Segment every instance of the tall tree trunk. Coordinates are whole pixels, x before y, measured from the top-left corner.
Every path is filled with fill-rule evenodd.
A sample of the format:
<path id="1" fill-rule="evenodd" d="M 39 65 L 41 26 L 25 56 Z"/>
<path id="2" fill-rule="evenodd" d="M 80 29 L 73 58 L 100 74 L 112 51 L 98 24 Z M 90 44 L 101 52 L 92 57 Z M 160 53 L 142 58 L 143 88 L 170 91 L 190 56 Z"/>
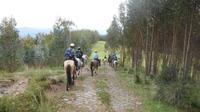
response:
<path id="1" fill-rule="evenodd" d="M 186 49 L 187 37 L 187 33 L 188 27 L 187 22 L 185 26 L 184 38 L 183 49 L 182 60 L 182 64 L 180 68 L 179 73 L 183 74 L 184 70 L 183 72 L 183 69 L 185 65 L 185 57 Z"/>
<path id="2" fill-rule="evenodd" d="M 191 18 L 190 25 L 188 39 L 187 40 L 187 44 L 185 56 L 184 69 L 184 79 L 187 79 L 188 75 L 187 77 L 188 73 L 188 69 L 189 67 L 188 62 L 188 58 L 190 47 L 191 36 L 192 32 L 193 22 L 193 15 L 192 13 Z M 192 12 L 193 14 L 193 11 Z"/>
<path id="3" fill-rule="evenodd" d="M 175 59 L 176 45 L 176 21 L 174 21 L 173 28 L 173 34 L 172 38 L 173 36 L 172 44 L 172 48 L 171 46 L 172 51 L 171 52 L 171 56 L 170 60 L 169 65 L 175 65 Z"/>

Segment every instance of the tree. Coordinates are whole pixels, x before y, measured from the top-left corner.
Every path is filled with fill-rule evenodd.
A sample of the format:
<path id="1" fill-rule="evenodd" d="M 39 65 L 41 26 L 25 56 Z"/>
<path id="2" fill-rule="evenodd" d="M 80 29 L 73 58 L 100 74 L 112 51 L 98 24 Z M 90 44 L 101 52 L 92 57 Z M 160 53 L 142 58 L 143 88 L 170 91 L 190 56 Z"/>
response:
<path id="1" fill-rule="evenodd" d="M 114 16 L 111 24 L 107 31 L 107 43 L 110 47 L 111 48 L 114 50 L 115 50 L 122 44 L 118 44 L 120 43 L 121 31 L 118 20 L 116 16 Z"/>
<path id="2" fill-rule="evenodd" d="M 121 3 L 119 6 L 119 20 L 121 28 L 121 36 L 120 40 L 121 44 L 121 57 L 120 55 L 121 59 L 121 64 L 124 68 L 125 58 L 126 60 L 125 51 L 125 42 L 126 42 L 125 38 L 126 40 L 125 35 L 125 31 L 126 27 L 125 29 L 127 21 L 126 16 L 126 12 L 125 3 Z"/>
<path id="3" fill-rule="evenodd" d="M 49 61 L 50 63 L 49 64 L 54 66 L 58 66 L 60 65 L 61 67 L 64 60 L 64 54 L 65 50 L 71 41 L 70 32 L 70 28 L 75 24 L 71 21 L 65 20 L 66 19 L 59 18 L 55 23 L 53 27 L 53 35 L 54 37 L 52 43 L 50 44 L 49 53 Z"/>
<path id="4" fill-rule="evenodd" d="M 19 41 L 19 37 L 17 29 L 15 28 L 17 24 L 14 18 L 10 17 L 12 18 L 5 18 L 3 19 L 1 24 L 0 25 L 0 48 L 1 52 L 0 59 L 0 69 L 7 70 L 11 72 L 15 71 L 19 66 L 18 65 L 20 64 L 20 60 L 18 56 Z"/>

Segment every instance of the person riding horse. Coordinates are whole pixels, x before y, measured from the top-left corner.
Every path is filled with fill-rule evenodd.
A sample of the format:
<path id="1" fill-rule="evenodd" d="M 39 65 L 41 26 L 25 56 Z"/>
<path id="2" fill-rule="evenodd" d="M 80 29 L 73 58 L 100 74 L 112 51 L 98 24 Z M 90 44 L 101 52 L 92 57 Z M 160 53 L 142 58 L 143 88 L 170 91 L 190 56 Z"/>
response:
<path id="1" fill-rule="evenodd" d="M 99 62 L 99 67 L 101 65 L 98 53 L 96 50 L 95 53 L 93 55 L 93 60 L 95 60 Z"/>
<path id="2" fill-rule="evenodd" d="M 74 84 L 72 85 L 74 85 L 76 76 L 76 71 L 78 62 L 76 61 L 74 51 L 75 44 L 73 43 L 71 43 L 69 48 L 67 49 L 66 50 L 64 55 L 65 59 L 64 64 L 64 69 L 67 79 L 66 85 L 66 89 L 68 92 L 70 85 Z"/>
<path id="3" fill-rule="evenodd" d="M 104 66 L 105 65 L 107 61 L 107 56 L 105 55 L 102 61 L 103 61 Z"/>
<path id="4" fill-rule="evenodd" d="M 79 58 L 83 63 L 83 57 L 82 59 L 83 53 L 80 47 L 79 46 L 76 52 L 76 57 Z"/>
<path id="5" fill-rule="evenodd" d="M 78 66 L 77 66 L 78 64 L 77 60 L 75 58 L 75 54 L 74 50 L 75 44 L 73 43 L 71 43 L 69 48 L 67 48 L 64 55 L 66 61 L 67 60 L 73 60 L 76 67 L 76 70 Z"/>
<path id="6" fill-rule="evenodd" d="M 112 64 L 113 62 L 118 60 L 116 55 L 117 54 L 113 53 L 112 58 Z"/>
<path id="7" fill-rule="evenodd" d="M 112 66 L 115 70 L 117 66 L 118 65 L 118 61 L 117 57 L 115 53 L 113 53 L 112 58 Z"/>
<path id="8" fill-rule="evenodd" d="M 96 50 L 95 53 L 93 55 L 93 59 L 90 64 L 91 76 L 93 76 L 94 72 L 97 76 L 97 72 L 99 65 L 100 67 L 100 61 L 99 56 Z"/>

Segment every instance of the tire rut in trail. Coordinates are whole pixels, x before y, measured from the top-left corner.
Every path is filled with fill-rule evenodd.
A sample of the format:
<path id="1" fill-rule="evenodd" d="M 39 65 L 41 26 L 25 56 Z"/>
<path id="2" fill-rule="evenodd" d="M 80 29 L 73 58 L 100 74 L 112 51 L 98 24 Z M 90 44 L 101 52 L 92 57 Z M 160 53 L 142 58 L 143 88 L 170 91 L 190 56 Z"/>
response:
<path id="1" fill-rule="evenodd" d="M 106 76 L 108 80 L 108 85 L 109 87 L 108 92 L 110 93 L 111 97 L 111 103 L 112 107 L 115 112 L 125 112 L 129 111 L 133 112 L 137 112 L 141 111 L 139 109 L 139 105 L 141 105 L 141 102 L 139 102 L 136 96 L 135 96 L 127 90 L 125 88 L 124 90 L 121 84 L 120 86 L 120 83 L 117 78 L 116 75 L 116 74 L 111 67 L 108 67 L 108 73 L 107 71 Z"/>
<path id="2" fill-rule="evenodd" d="M 105 109 L 98 97 L 96 93 L 97 91 L 95 87 L 94 80 L 95 82 L 95 78 L 90 76 L 88 72 L 85 73 L 80 75 L 87 75 L 84 77 L 86 77 L 81 86 L 82 86 L 82 89 L 79 89 L 75 91 L 74 90 L 75 98 L 64 98 L 65 103 L 72 105 L 75 107 L 77 112 L 79 111 L 84 112 L 105 112 Z"/>

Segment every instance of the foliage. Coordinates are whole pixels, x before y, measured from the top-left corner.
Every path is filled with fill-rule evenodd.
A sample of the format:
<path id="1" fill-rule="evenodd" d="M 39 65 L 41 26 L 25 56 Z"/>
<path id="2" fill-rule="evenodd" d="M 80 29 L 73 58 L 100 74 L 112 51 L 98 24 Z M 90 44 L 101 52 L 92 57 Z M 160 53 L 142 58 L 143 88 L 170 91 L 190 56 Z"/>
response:
<path id="1" fill-rule="evenodd" d="M 145 75 L 144 79 L 147 83 L 147 77 L 151 77 L 153 79 L 159 80 L 156 84 L 161 88 L 157 92 L 162 95 L 163 94 L 169 97 L 163 97 L 159 99 L 168 103 L 183 107 L 187 107 L 191 111 L 195 106 L 191 105 L 191 99 L 196 98 L 190 87 L 195 87 L 198 83 L 191 84 L 192 81 L 197 82 L 200 80 L 198 67 L 200 63 L 199 56 L 200 53 L 199 46 L 200 39 L 198 38 L 200 34 L 198 31 L 200 27 L 199 28 L 200 12 L 200 2 L 197 0 L 128 0 L 127 2 L 120 4 L 119 9 L 119 15 L 112 20 L 111 26 L 108 30 L 108 37 L 112 34 L 114 40 L 116 41 L 107 40 L 107 45 L 113 49 L 118 45 L 122 48 L 126 47 L 126 55 L 131 57 L 131 69 L 133 69 L 134 73 L 137 74 L 144 70 Z M 117 35 L 115 36 L 116 32 L 120 32 L 122 40 L 118 41 Z M 178 98 L 174 97 L 172 100 L 168 101 L 170 96 L 174 96 L 175 95 L 182 96 Z M 140 76 L 136 75 L 137 80 L 140 81 Z M 123 41 L 127 43 L 123 47 Z M 192 88 L 197 91 L 200 88 Z M 200 104 L 196 102 L 194 105 Z M 124 51 L 123 48 L 119 50 Z"/>
<path id="2" fill-rule="evenodd" d="M 177 112 L 182 111 L 177 108 L 167 104 L 154 98 L 157 96 L 156 91 L 158 88 L 154 83 L 153 81 L 149 82 L 149 84 L 141 83 L 142 84 L 135 83 L 136 78 L 135 75 L 137 75 L 133 72 L 129 72 L 128 70 L 124 70 L 123 68 L 120 68 L 117 74 L 118 80 L 119 78 L 119 83 L 122 83 L 129 91 L 134 92 L 134 94 L 138 96 L 141 101 L 135 101 L 138 102 L 142 102 L 141 106 L 145 108 L 141 108 L 141 111 L 153 112 Z M 139 77 L 143 80 L 141 81 L 144 82 L 145 73 L 140 73 Z"/>
<path id="3" fill-rule="evenodd" d="M 113 49 L 117 49 L 118 48 L 120 44 L 118 44 L 122 41 L 120 41 L 121 31 L 119 24 L 119 23 L 116 16 L 115 17 L 114 15 L 113 20 L 108 30 L 107 31 L 108 35 L 107 33 L 107 44 Z"/>
<path id="4" fill-rule="evenodd" d="M 54 74 L 56 74 L 48 70 L 50 69 L 45 69 L 39 70 L 34 69 L 26 72 L 27 76 L 31 77 L 30 78 L 28 86 L 25 92 L 24 93 L 17 96 L 5 96 L 0 98 L 0 112 L 14 112 L 12 111 L 18 112 L 22 112 L 26 111 L 33 112 L 56 112 L 56 108 L 54 103 L 53 101 L 48 99 L 46 95 L 44 94 L 45 90 L 50 88 L 47 80 L 47 76 Z"/>
<path id="5" fill-rule="evenodd" d="M 15 71 L 18 67 L 20 63 L 19 54 L 20 54 L 19 49 L 19 45 L 20 45 L 18 33 L 17 29 L 15 27 L 17 23 L 16 22 L 14 18 L 5 18 L 1 21 L 3 22 L 0 24 L 0 56 L 0 69 L 6 70 L 11 72 Z"/>
<path id="6" fill-rule="evenodd" d="M 90 55 L 91 53 L 91 49 L 93 44 L 97 42 L 99 40 L 100 36 L 97 31 L 87 30 L 79 30 L 75 31 L 72 31 L 72 41 L 78 46 L 76 47 L 81 47 L 84 53 Z"/>
<path id="7" fill-rule="evenodd" d="M 97 43 L 92 46 L 92 51 L 93 53 L 96 49 L 98 52 L 100 60 L 101 59 L 103 59 L 106 54 L 107 56 L 107 50 L 106 52 L 104 48 L 105 44 L 105 41 L 98 41 Z M 92 59 L 92 54 L 90 58 Z"/>

